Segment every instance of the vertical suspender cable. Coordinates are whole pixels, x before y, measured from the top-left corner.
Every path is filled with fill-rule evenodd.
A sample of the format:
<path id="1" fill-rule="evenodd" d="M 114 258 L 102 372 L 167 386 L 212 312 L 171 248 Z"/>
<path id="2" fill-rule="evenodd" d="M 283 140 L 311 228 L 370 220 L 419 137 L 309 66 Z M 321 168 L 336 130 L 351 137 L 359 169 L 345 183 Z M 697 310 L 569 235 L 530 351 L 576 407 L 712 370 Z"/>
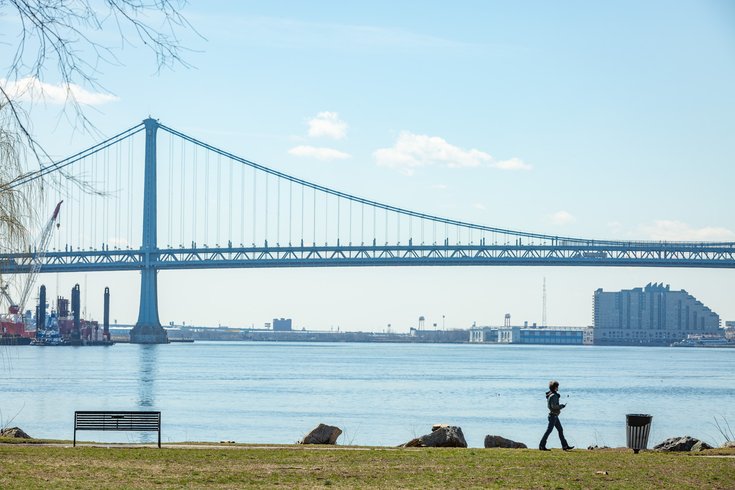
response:
<path id="1" fill-rule="evenodd" d="M 316 189 L 312 188 L 313 194 L 313 212 L 312 216 L 313 220 L 313 236 L 312 234 L 313 241 L 313 245 L 316 246 L 316 198 Z"/>
<path id="2" fill-rule="evenodd" d="M 305 197 L 304 199 L 305 190 L 303 185 L 301 185 L 301 238 L 301 243 L 303 246 L 304 238 L 304 217 Z"/>
<path id="3" fill-rule="evenodd" d="M 289 180 L 289 212 L 288 245 L 291 246 L 292 244 L 292 190 L 293 182 Z"/>
<path id="4" fill-rule="evenodd" d="M 169 135 L 169 154 L 168 165 L 169 169 L 168 196 L 168 223 L 167 244 L 169 248 L 173 246 L 172 232 L 173 226 L 172 222 L 173 218 L 173 176 L 174 154 L 174 140 L 173 135 Z"/>
<path id="5" fill-rule="evenodd" d="M 216 217 L 217 223 L 216 232 L 217 234 L 215 243 L 216 243 L 218 247 L 221 242 L 221 177 L 221 155 L 218 154 L 217 167 L 217 213 Z"/>
<path id="6" fill-rule="evenodd" d="M 102 186 L 104 190 L 103 193 L 103 199 L 102 203 L 103 207 L 103 235 L 102 239 L 103 249 L 105 244 L 109 242 L 109 234 L 108 230 L 109 224 L 109 218 L 108 214 L 109 210 L 108 201 L 110 199 L 109 184 L 109 170 L 110 150 L 108 147 L 105 151 L 103 173 L 103 182 Z"/>
<path id="7" fill-rule="evenodd" d="M 205 172 L 204 187 L 205 194 L 204 201 L 204 221 L 205 219 L 204 228 L 204 243 L 209 243 L 209 223 L 208 221 L 210 204 L 211 202 L 209 196 L 209 175 L 210 167 L 209 154 L 208 150 L 205 154 Z"/>
<path id="8" fill-rule="evenodd" d="M 101 233 L 99 222 L 101 211 L 98 209 L 101 201 L 97 192 L 100 187 L 99 176 L 99 171 L 100 161 L 104 162 L 104 154 L 98 152 L 93 162 L 92 175 L 92 184 L 96 190 L 96 191 L 91 192 L 92 212 L 92 234 L 91 249 L 95 249 L 99 246 L 98 241 L 99 236 Z"/>
<path id="9" fill-rule="evenodd" d="M 184 222 L 185 214 L 184 204 L 186 201 L 186 194 L 185 190 L 186 178 L 185 172 L 186 168 L 185 163 L 186 156 L 184 144 L 184 140 L 182 140 L 182 153 L 180 158 L 181 164 L 181 169 L 180 173 L 181 179 L 181 193 L 180 200 L 181 204 L 180 209 L 180 245 L 183 249 L 185 243 L 184 240 L 184 228 L 185 220 Z"/>
<path id="10" fill-rule="evenodd" d="M 252 208 L 253 216 L 253 221 L 252 226 L 253 228 L 252 241 L 254 247 L 256 243 L 256 185 L 256 181 L 257 175 L 255 167 L 253 167 L 253 210 Z"/>
<path id="11" fill-rule="evenodd" d="M 197 158 L 199 149 L 197 145 L 193 145 L 193 158 L 192 162 L 193 166 L 192 175 L 192 193 L 193 197 L 192 210 L 192 221 L 193 225 L 191 241 L 195 243 L 197 242 L 197 214 L 198 206 L 197 197 L 198 181 L 197 183 L 198 163 Z"/>
<path id="12" fill-rule="evenodd" d="M 276 244 L 279 245 L 280 243 L 280 210 L 281 202 L 280 189 L 281 179 L 277 178 L 277 208 L 276 231 Z"/>
<path id="13" fill-rule="evenodd" d="M 246 171 L 245 165 L 240 165 L 241 173 L 241 184 L 240 188 L 241 202 L 240 208 L 241 216 L 241 236 L 240 245 L 244 247 L 245 239 L 245 169 Z"/>
<path id="14" fill-rule="evenodd" d="M 87 208 L 85 205 L 85 201 L 86 193 L 82 187 L 78 185 L 78 192 L 80 195 L 81 208 L 80 210 L 81 220 L 80 227 L 79 240 L 82 241 L 83 237 L 88 236 L 86 233 L 85 222 Z M 87 160 L 86 158 L 81 161 L 81 177 L 83 180 L 87 180 L 86 171 L 86 164 Z M 78 249 L 83 249 L 83 243 L 78 243 Z"/>
<path id="15" fill-rule="evenodd" d="M 329 245 L 328 244 L 328 222 L 329 214 L 328 201 L 329 195 L 328 193 L 324 193 L 325 199 L 325 228 L 324 232 L 325 240 L 325 246 Z"/>
<path id="16" fill-rule="evenodd" d="M 96 248 L 97 244 L 97 200 L 94 192 L 90 191 L 90 250 Z M 96 190 L 98 185 L 97 178 L 97 168 L 99 161 L 99 153 L 95 153 L 92 159 L 90 159 L 92 168 L 91 169 L 91 185 Z"/>
<path id="17" fill-rule="evenodd" d="M 232 233 L 233 225 L 233 170 L 234 164 L 230 158 L 229 163 L 229 214 L 228 218 L 229 218 L 228 242 L 231 243 L 234 237 Z"/>
<path id="18" fill-rule="evenodd" d="M 388 211 L 386 208 L 385 213 L 385 240 L 386 246 L 388 243 L 388 225 L 389 227 L 388 220 Z"/>
<path id="19" fill-rule="evenodd" d="M 119 241 L 120 233 L 120 211 L 122 206 L 121 197 L 121 192 L 123 188 L 121 185 L 122 178 L 121 177 L 122 172 L 121 170 L 122 166 L 121 161 L 121 155 L 120 151 L 121 145 L 117 143 L 116 147 L 115 170 L 116 168 L 115 190 L 116 188 L 115 197 L 116 201 L 115 210 L 115 235 Z"/>
<path id="20" fill-rule="evenodd" d="M 377 240 L 377 231 L 376 233 L 377 227 L 377 208 L 374 206 L 372 207 L 373 211 L 373 242 L 374 244 Z"/>
<path id="21" fill-rule="evenodd" d="M 265 242 L 267 245 L 268 241 L 268 174 L 266 171 L 265 178 Z"/>
<path id="22" fill-rule="evenodd" d="M 133 154 L 134 146 L 131 138 L 129 142 L 128 158 L 129 176 L 129 183 L 128 187 L 129 191 L 128 202 L 128 215 L 127 219 L 128 223 L 128 248 L 133 247 L 133 233 L 132 229 L 133 213 L 133 198 L 134 192 L 133 187 L 135 183 L 134 178 L 135 174 L 134 169 L 134 161 Z"/>
<path id="23" fill-rule="evenodd" d="M 396 243 L 399 244 L 400 242 L 401 237 L 400 232 L 400 227 L 401 215 L 400 213 L 396 213 L 397 227 L 397 232 Z"/>

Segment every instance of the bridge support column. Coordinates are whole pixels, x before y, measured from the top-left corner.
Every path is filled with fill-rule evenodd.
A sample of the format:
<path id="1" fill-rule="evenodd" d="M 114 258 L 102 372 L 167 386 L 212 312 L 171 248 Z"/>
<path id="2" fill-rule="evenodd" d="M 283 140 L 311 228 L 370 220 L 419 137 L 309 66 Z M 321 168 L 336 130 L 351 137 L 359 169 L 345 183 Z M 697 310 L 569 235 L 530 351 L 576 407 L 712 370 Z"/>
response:
<path id="1" fill-rule="evenodd" d="M 158 259 L 157 236 L 157 188 L 156 165 L 156 136 L 159 122 L 149 117 L 144 122 L 146 134 L 144 196 L 143 213 L 142 260 L 140 300 L 138 321 L 130 333 L 130 342 L 141 344 L 155 344 L 168 343 L 167 333 L 160 324 L 157 305 L 157 269 L 156 264 Z"/>

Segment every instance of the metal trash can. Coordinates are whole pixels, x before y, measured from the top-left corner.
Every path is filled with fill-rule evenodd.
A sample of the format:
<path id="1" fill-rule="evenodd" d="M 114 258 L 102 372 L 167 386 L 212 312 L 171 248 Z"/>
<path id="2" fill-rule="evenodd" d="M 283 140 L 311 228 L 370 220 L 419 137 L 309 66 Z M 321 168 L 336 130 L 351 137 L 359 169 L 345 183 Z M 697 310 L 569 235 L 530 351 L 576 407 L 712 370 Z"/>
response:
<path id="1" fill-rule="evenodd" d="M 648 414 L 626 414 L 626 431 L 627 447 L 632 449 L 637 454 L 642 449 L 647 449 L 647 445 L 652 421 L 652 416 Z"/>

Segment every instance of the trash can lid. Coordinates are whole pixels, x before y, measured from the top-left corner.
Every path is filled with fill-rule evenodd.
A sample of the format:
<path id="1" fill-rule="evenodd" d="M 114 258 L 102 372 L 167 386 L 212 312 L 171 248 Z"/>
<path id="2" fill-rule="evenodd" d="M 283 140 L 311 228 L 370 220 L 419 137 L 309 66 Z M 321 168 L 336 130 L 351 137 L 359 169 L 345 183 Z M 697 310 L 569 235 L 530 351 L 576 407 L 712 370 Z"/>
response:
<path id="1" fill-rule="evenodd" d="M 652 419 L 652 416 L 648 414 L 626 414 L 626 422 L 628 426 L 644 426 L 651 423 Z"/>

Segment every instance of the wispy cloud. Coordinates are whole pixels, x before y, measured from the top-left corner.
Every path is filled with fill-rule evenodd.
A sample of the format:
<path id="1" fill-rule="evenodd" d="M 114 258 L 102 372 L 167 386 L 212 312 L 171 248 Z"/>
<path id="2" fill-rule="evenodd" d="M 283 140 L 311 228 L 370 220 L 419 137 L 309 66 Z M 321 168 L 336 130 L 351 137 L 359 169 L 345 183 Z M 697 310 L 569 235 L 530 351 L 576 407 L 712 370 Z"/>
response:
<path id="1" fill-rule="evenodd" d="M 287 153 L 299 157 L 308 157 L 326 161 L 333 160 L 342 160 L 352 157 L 349 154 L 332 148 L 322 147 L 317 147 L 306 145 L 301 145 L 290 149 Z"/>
<path id="2" fill-rule="evenodd" d="M 570 224 L 576 221 L 576 219 L 571 213 L 561 210 L 554 213 L 549 216 L 550 222 L 555 225 L 565 225 Z"/>
<path id="3" fill-rule="evenodd" d="M 217 15 L 203 16 L 207 21 L 219 26 L 233 26 L 223 32 L 237 39 L 240 46 L 246 45 L 287 49 L 312 50 L 314 49 L 339 51 L 400 49 L 405 50 L 466 49 L 477 45 L 470 43 L 403 29 L 379 26 L 306 21 L 280 17 L 258 16 L 241 16 L 236 18 L 228 17 L 226 23 Z M 508 51 L 506 47 L 485 47 L 486 50 Z"/>
<path id="4" fill-rule="evenodd" d="M 729 229 L 722 227 L 703 227 L 697 228 L 683 222 L 670 220 L 659 220 L 641 227 L 642 231 L 652 240 L 674 241 L 735 241 L 735 232 Z"/>
<path id="5" fill-rule="evenodd" d="M 445 184 L 434 184 L 430 186 L 431 189 L 440 190 L 444 190 L 448 189 L 448 186 Z"/>
<path id="6" fill-rule="evenodd" d="M 73 99 L 83 105 L 95 106 L 117 101 L 120 99 L 114 95 L 96 92 L 91 92 L 76 84 L 62 85 L 57 85 L 43 82 L 35 77 L 27 77 L 14 81 L 9 81 L 4 79 L 0 79 L 0 84 L 5 92 L 13 99 L 25 101 L 38 102 L 44 102 L 61 105 L 66 103 Z"/>
<path id="7" fill-rule="evenodd" d="M 452 168 L 460 168 L 477 167 L 485 165 L 504 170 L 528 170 L 532 167 L 516 158 L 510 160 L 500 161 L 494 159 L 489 153 L 476 149 L 464 149 L 449 143 L 441 137 L 416 134 L 403 130 L 392 147 L 378 149 L 373 154 L 377 165 L 393 168 L 407 175 L 412 175 L 418 167 L 437 165 Z"/>
<path id="8" fill-rule="evenodd" d="M 497 161 L 491 164 L 492 167 L 502 170 L 517 171 L 515 170 L 526 171 L 530 171 L 533 167 L 519 158 L 515 157 L 507 160 Z"/>
<path id="9" fill-rule="evenodd" d="M 340 119 L 338 113 L 325 111 L 319 113 L 313 118 L 308 121 L 309 128 L 308 133 L 310 137 L 327 137 L 338 140 L 345 137 L 348 126 L 346 122 Z"/>
<path id="10" fill-rule="evenodd" d="M 484 211 L 487 209 L 485 205 L 481 203 L 475 203 L 473 206 L 474 208 L 479 210 Z"/>

